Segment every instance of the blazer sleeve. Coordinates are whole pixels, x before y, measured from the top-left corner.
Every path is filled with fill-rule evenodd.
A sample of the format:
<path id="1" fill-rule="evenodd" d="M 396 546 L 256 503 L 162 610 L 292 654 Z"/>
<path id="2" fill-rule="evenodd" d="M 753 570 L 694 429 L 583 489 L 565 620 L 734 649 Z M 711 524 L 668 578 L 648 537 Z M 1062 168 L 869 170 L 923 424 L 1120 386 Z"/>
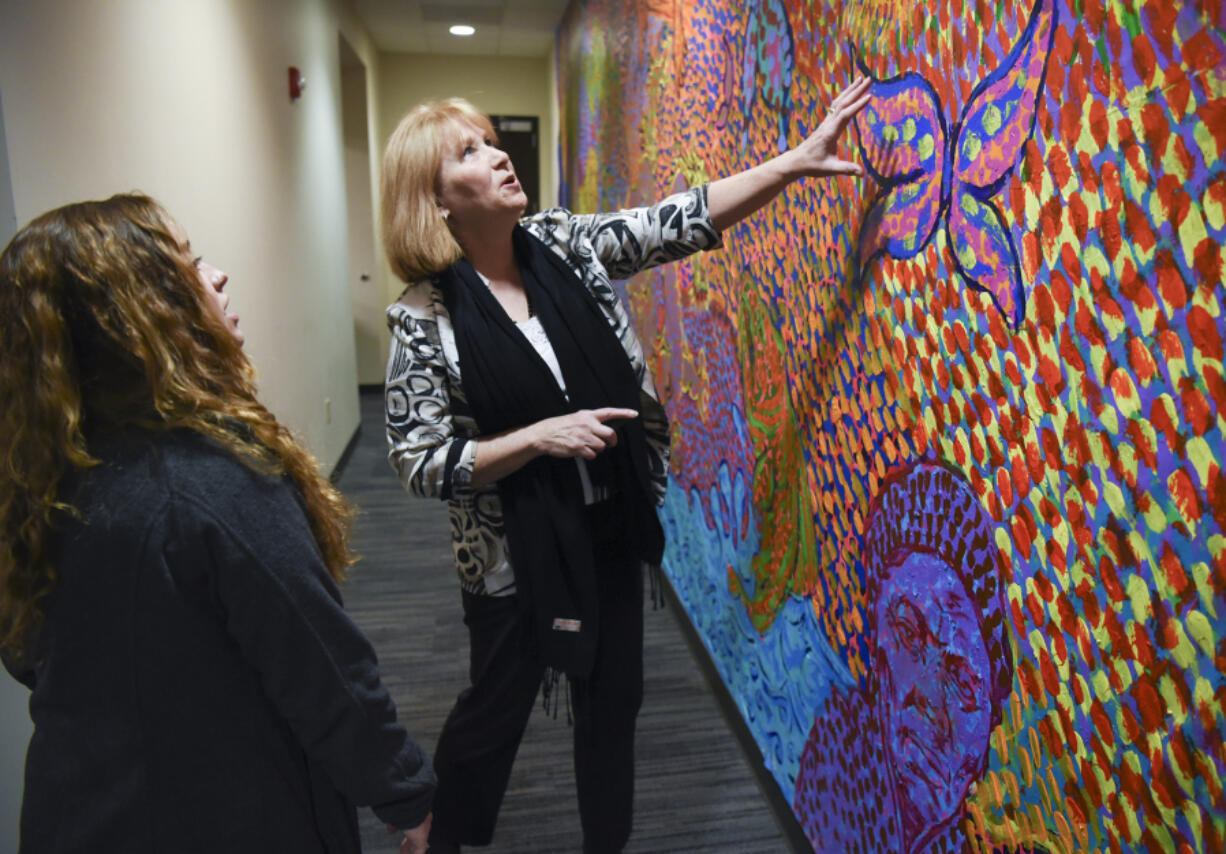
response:
<path id="1" fill-rule="evenodd" d="M 385 418 L 390 463 L 404 487 L 416 496 L 449 499 L 459 492 L 470 489 L 477 441 L 457 435 L 442 343 L 437 319 L 422 317 L 402 303 L 395 303 L 386 310 L 391 337 L 385 384 Z"/>
<path id="2" fill-rule="evenodd" d="M 707 189 L 705 185 L 672 195 L 653 205 L 604 214 L 577 215 L 573 227 L 575 236 L 586 233 L 596 256 L 613 279 L 622 279 L 649 268 L 686 257 L 698 251 L 715 248 L 721 245 L 721 237 L 712 224 L 707 201 Z"/>
<path id="3" fill-rule="evenodd" d="M 304 751 L 351 803 L 372 807 L 382 820 L 405 830 L 419 825 L 430 812 L 436 780 L 425 753 L 397 721 L 395 706 L 381 678 L 374 650 L 366 637 L 343 609 L 339 592 L 327 570 L 293 488 L 280 479 L 245 473 L 212 478 L 192 486 L 192 494 L 178 493 L 172 503 L 172 548 L 178 550 L 174 563 L 205 561 L 212 597 L 226 631 L 249 666 L 256 672 L 265 695 L 290 727 Z"/>

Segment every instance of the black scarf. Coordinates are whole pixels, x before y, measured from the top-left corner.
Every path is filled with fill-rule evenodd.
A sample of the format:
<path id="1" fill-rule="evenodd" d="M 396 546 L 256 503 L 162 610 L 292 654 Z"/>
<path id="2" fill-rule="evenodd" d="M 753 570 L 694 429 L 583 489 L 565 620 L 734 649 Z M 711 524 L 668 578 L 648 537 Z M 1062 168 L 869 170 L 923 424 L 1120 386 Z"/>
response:
<path id="1" fill-rule="evenodd" d="M 565 262 L 521 226 L 516 226 L 511 240 L 527 294 L 557 356 L 569 398 L 563 394 L 546 363 L 512 321 L 467 260 L 462 259 L 439 275 L 441 290 L 453 324 L 465 392 L 481 435 L 493 434 L 582 409 L 616 406 L 638 410 L 640 389 L 628 356 L 595 299 Z M 596 649 L 599 613 L 592 543 L 586 532 L 584 500 L 575 460 L 542 455 L 498 482 L 507 541 L 530 655 L 573 678 L 589 676 Z M 658 564 L 665 540 L 651 497 L 647 442 L 641 418 L 616 424 L 618 444 L 586 462 L 594 484 L 612 489 L 614 509 L 628 519 L 631 552 L 647 563 Z"/>

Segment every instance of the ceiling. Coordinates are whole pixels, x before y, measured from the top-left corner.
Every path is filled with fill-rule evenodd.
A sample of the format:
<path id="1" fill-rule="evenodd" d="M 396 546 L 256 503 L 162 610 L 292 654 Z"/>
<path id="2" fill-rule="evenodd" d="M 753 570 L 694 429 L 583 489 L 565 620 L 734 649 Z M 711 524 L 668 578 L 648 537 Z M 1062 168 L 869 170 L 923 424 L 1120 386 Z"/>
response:
<path id="1" fill-rule="evenodd" d="M 552 45 L 556 28 L 570 0 L 399 0 L 352 0 L 353 7 L 381 51 L 396 52 L 523 57 L 546 57 Z M 448 31 L 450 26 L 459 23 L 468 24 L 476 28 L 475 34 L 468 37 L 453 36 Z"/>

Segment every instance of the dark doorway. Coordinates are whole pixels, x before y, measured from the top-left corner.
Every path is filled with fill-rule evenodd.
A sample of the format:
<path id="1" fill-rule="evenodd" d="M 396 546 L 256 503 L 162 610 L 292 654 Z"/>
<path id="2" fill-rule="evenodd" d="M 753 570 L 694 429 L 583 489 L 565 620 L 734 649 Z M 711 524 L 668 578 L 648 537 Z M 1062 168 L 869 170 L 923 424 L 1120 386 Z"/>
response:
<path id="1" fill-rule="evenodd" d="M 528 205 L 525 213 L 529 215 L 540 211 L 539 122 L 537 117 L 525 116 L 491 115 L 490 119 L 499 139 L 499 145 L 510 157 L 518 179 L 528 198 Z"/>

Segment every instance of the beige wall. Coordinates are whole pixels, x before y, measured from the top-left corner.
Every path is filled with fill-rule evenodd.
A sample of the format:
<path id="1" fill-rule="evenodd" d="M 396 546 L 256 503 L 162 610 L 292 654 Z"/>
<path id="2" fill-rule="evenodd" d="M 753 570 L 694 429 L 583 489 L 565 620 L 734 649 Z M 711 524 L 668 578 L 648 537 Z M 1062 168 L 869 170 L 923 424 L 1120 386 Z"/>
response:
<path id="1" fill-rule="evenodd" d="M 358 421 L 341 122 L 338 32 L 343 31 L 374 77 L 375 53 L 365 32 L 335 0 L 105 0 L 44 0 L 0 5 L 0 81 L 17 219 L 22 223 L 51 206 L 137 188 L 160 199 L 184 225 L 197 249 L 231 276 L 230 291 L 259 374 L 262 397 L 272 410 L 302 436 L 328 470 L 336 462 Z M 303 97 L 292 104 L 287 93 L 287 67 L 300 67 L 308 83 Z"/>
<path id="2" fill-rule="evenodd" d="M 379 53 L 377 98 L 379 153 L 403 114 L 422 101 L 457 96 L 466 98 L 485 113 L 537 116 L 540 121 L 541 139 L 540 164 L 542 208 L 552 206 L 557 202 L 557 101 L 551 94 L 553 59 L 539 59 Z M 395 300 L 404 286 L 391 271 L 380 248 L 379 259 L 379 284 L 388 303 Z M 386 354 L 388 335 L 382 328 L 382 351 Z"/>
<path id="3" fill-rule="evenodd" d="M 196 248 L 231 276 L 230 291 L 259 374 L 262 397 L 272 410 L 304 439 L 330 471 L 358 423 L 356 381 L 381 383 L 387 342 L 381 309 L 399 293 L 373 233 L 350 265 L 350 225 L 362 197 L 345 171 L 361 171 L 360 128 L 344 129 L 338 32 L 365 65 L 370 199 L 377 200 L 379 159 L 385 139 L 403 112 L 422 99 L 462 94 L 487 112 L 537 115 L 542 121 L 542 196 L 546 203 L 557 199 L 556 100 L 552 96 L 552 61 L 381 55 L 340 0 L 32 0 L 0 3 L 0 127 L 8 144 L 14 215 L 20 225 L 53 206 L 137 188 L 160 199 L 186 228 Z M 12 683 L 0 700 L 0 738 L 14 746 L 0 761 L 0 854 L 15 849 L 22 758 L 29 731 L 24 692 Z M 362 251 L 375 257 L 373 293 L 355 289 L 352 279 Z M 308 81 L 303 98 L 291 104 L 287 92 L 287 67 L 299 66 Z M 360 329 L 377 330 L 381 341 L 364 345 L 360 367 L 355 350 L 355 320 Z"/>
<path id="4" fill-rule="evenodd" d="M 370 126 L 375 106 L 367 101 L 369 75 L 364 65 L 356 63 L 357 57 L 349 56 L 352 66 L 342 63 L 343 123 L 344 158 L 347 190 L 347 219 L 349 255 L 349 281 L 353 289 L 355 352 L 359 384 L 378 384 L 383 381 L 386 344 L 384 312 L 388 301 L 379 282 L 378 260 L 381 250 L 378 244 L 373 200 L 377 191 L 372 185 L 373 171 L 372 142 L 374 138 Z M 343 56 L 350 53 L 344 42 L 341 47 Z"/>
<path id="5" fill-rule="evenodd" d="M 0 671 L 0 854 L 14 854 L 17 850 L 17 833 L 23 784 L 24 765 L 27 746 L 33 733 L 33 726 L 26 710 L 30 695 L 26 688 Z M 6 245 L 16 231 L 16 218 L 13 204 L 3 119 L 3 93 L 0 89 L 0 246 Z"/>
<path id="6" fill-rule="evenodd" d="M 12 209 L 0 204 L 0 225 L 23 224 L 47 208 L 136 188 L 159 198 L 184 225 L 197 248 L 231 276 L 230 291 L 260 377 L 261 396 L 274 412 L 303 438 L 330 471 L 358 424 L 352 292 L 348 266 L 347 199 L 342 140 L 338 33 L 342 33 L 366 68 L 367 103 L 377 103 L 377 54 L 360 24 L 335 0 L 25 0 L 0 3 L 0 107 L 11 175 Z M 31 726 L 24 707 L 29 693 L 4 676 L 0 712 L 0 854 L 15 850 L 22 767 Z M 291 104 L 287 90 L 287 67 L 299 66 L 309 82 L 303 98 Z M 376 145 L 374 110 L 368 110 L 369 144 Z M 373 193 L 374 169 L 366 177 Z"/>
<path id="7" fill-rule="evenodd" d="M 404 113 L 424 100 L 457 96 L 466 98 L 485 113 L 538 116 L 541 123 L 541 151 L 539 163 L 541 179 L 542 207 L 553 206 L 557 198 L 556 120 L 558 112 L 550 95 L 551 60 L 543 59 L 381 53 L 379 59 L 379 132 L 382 146 Z"/>

